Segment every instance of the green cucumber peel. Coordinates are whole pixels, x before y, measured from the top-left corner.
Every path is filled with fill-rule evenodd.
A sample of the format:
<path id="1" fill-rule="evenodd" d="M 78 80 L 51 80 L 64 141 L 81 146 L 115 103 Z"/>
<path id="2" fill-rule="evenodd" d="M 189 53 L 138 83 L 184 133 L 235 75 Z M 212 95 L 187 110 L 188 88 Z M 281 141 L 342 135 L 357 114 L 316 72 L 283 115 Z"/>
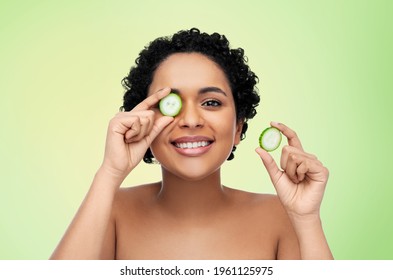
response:
<path id="1" fill-rule="evenodd" d="M 267 127 L 260 135 L 259 140 L 259 144 L 261 148 L 269 152 L 276 150 L 280 145 L 282 139 L 282 135 L 279 129 L 278 129 L 274 127 Z"/>
<path id="2" fill-rule="evenodd" d="M 181 99 L 179 95 L 175 93 L 171 93 L 167 95 L 167 96 L 160 100 L 159 104 L 159 108 L 160 110 L 163 115 L 168 116 L 174 117 L 179 114 L 182 107 L 182 103 Z"/>

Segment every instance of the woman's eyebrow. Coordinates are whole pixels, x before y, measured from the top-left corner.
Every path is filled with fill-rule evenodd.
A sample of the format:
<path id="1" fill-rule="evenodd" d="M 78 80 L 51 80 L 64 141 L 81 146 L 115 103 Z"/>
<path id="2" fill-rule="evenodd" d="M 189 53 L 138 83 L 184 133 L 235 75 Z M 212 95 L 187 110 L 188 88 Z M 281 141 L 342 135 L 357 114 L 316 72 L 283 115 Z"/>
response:
<path id="1" fill-rule="evenodd" d="M 221 89 L 217 87 L 212 86 L 210 87 L 205 87 L 200 89 L 198 93 L 201 94 L 207 93 L 209 92 L 213 92 L 220 93 L 226 96 L 228 95 Z"/>
<path id="2" fill-rule="evenodd" d="M 198 94 L 204 94 L 210 92 L 214 92 L 222 94 L 226 96 L 228 95 L 221 89 L 218 87 L 210 86 L 208 87 L 204 87 L 200 89 L 199 88 Z M 175 88 L 171 88 L 171 92 L 178 94 L 181 94 L 180 90 Z"/>

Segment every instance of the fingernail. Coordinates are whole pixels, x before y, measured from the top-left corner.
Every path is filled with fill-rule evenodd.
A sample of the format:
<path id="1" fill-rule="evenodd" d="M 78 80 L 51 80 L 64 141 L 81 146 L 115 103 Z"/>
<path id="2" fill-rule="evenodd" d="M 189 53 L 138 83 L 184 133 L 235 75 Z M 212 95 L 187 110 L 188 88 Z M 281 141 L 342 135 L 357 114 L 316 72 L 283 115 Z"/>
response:
<path id="1" fill-rule="evenodd" d="M 278 126 L 282 123 L 272 121 L 271 124 L 274 126 Z"/>

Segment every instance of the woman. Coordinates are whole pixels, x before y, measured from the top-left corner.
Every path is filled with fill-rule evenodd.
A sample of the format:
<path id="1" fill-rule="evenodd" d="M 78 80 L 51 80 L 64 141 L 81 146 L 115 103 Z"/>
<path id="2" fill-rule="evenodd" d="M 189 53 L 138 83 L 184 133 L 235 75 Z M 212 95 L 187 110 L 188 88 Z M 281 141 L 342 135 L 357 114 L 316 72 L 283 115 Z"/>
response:
<path id="1" fill-rule="evenodd" d="M 254 117 L 259 98 L 255 90 L 257 78 L 246 64 L 243 49 L 229 49 L 229 43 L 225 37 L 216 33 L 210 35 L 194 29 L 179 32 L 171 37 L 158 38 L 143 50 L 124 82 L 127 91 L 124 96 L 123 110 L 109 122 L 104 159 L 82 204 L 73 221 L 51 258 L 58 259 L 333 259 L 322 229 L 319 210 L 328 177 L 328 170 L 312 155 L 305 152 L 295 132 L 281 123 L 271 123 L 288 138 L 288 146 L 283 147 L 280 170 L 269 154 L 260 148 L 256 149 L 277 191 L 277 195 L 258 194 L 232 189 L 221 184 L 220 167 L 228 159 L 232 159 L 235 148 L 245 136 L 248 119 Z M 130 188 L 119 188 L 123 181 L 141 161 L 152 162 L 153 158 L 161 164 L 163 181 Z M 173 117 L 163 116 L 160 112 L 157 103 L 171 92 L 178 93 L 182 101 L 182 108 L 178 116 Z"/>

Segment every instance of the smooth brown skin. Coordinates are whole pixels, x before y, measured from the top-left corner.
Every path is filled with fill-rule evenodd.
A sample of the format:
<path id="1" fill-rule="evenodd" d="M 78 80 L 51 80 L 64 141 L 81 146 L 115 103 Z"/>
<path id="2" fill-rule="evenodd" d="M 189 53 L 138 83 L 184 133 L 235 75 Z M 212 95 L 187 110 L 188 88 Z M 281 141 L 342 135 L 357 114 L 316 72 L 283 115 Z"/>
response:
<path id="1" fill-rule="evenodd" d="M 121 189 L 117 195 L 112 221 L 116 221 L 116 233 L 111 228 L 108 232 L 107 241 L 101 256 L 105 259 L 263 259 L 300 259 L 298 243 L 290 222 L 279 200 L 274 195 L 258 195 L 227 188 L 223 188 L 223 194 L 219 201 L 213 200 L 204 209 L 204 213 L 172 213 L 167 210 L 157 197 L 160 191 L 161 183 L 147 185 L 134 188 Z M 113 241 L 115 233 L 117 242 Z"/>
<path id="2" fill-rule="evenodd" d="M 109 123 L 103 164 L 97 172 L 89 191 L 73 221 L 53 254 L 51 259 L 300 259 L 333 259 L 322 229 L 319 211 L 329 172 L 314 156 L 305 152 L 296 133 L 283 124 L 273 123 L 288 139 L 288 145 L 283 148 L 280 164 L 281 170 L 268 153 L 258 147 L 257 151 L 277 191 L 277 196 L 244 192 L 226 187 L 221 184 L 220 169 L 234 146 L 240 143 L 241 122 L 237 121 L 232 93 L 223 71 L 213 62 L 201 54 L 175 54 L 166 59 L 156 70 L 147 98 L 130 112 L 122 112 L 115 116 Z M 149 146 L 162 167 L 162 181 L 133 188 L 119 188 L 123 181 L 139 163 Z M 186 156 L 178 153 L 172 143 L 177 137 L 202 135 L 213 140 L 208 152 L 198 155 Z M 174 118 L 162 116 L 157 109 L 157 103 L 170 92 L 172 87 L 178 90 L 183 102 L 182 112 Z"/>

